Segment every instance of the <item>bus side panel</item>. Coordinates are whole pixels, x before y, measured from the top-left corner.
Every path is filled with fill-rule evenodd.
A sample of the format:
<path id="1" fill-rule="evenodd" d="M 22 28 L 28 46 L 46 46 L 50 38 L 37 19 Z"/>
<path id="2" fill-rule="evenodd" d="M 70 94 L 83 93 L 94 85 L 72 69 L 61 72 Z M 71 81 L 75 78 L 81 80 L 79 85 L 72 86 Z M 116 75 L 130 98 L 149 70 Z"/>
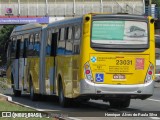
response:
<path id="1" fill-rule="evenodd" d="M 65 97 L 72 98 L 72 56 L 57 56 L 56 59 L 57 59 L 56 62 L 57 60 L 56 66 L 57 64 L 56 68 L 57 66 L 57 76 L 60 75 L 61 77 L 63 86 L 64 92 Z"/>
<path id="2" fill-rule="evenodd" d="M 7 79 L 7 83 L 11 84 L 12 87 L 11 74 L 11 66 L 9 66 L 11 65 L 7 66 L 6 75 Z"/>
<path id="3" fill-rule="evenodd" d="M 155 69 L 156 64 L 155 63 L 155 38 L 154 34 L 155 36 L 154 24 L 150 24 L 150 52 L 151 50 L 150 55 L 151 56 L 153 57 L 150 57 L 150 62 L 154 65 L 154 69 Z M 155 80 L 155 76 L 154 75 L 152 79 Z M 151 17 L 149 17 L 149 20 L 151 20 Z M 155 74 L 155 70 L 154 70 L 154 74 Z"/>
<path id="4" fill-rule="evenodd" d="M 19 68 L 19 90 L 20 88 L 23 92 L 24 79 L 24 58 L 19 58 L 19 64 L 18 62 L 19 66 L 18 64 Z"/>
<path id="5" fill-rule="evenodd" d="M 13 75 L 14 85 L 15 89 L 18 90 L 19 90 L 19 86 L 18 75 L 18 71 L 19 73 L 18 69 L 18 65 L 19 59 L 15 59 L 14 61 L 13 59 L 13 62 L 11 66 L 11 70 Z"/>
<path id="6" fill-rule="evenodd" d="M 23 58 L 25 59 L 24 64 L 24 79 L 23 86 L 25 90 L 29 91 L 29 84 L 28 79 L 29 81 L 28 75 L 29 77 L 28 70 L 27 58 Z"/>
<path id="7" fill-rule="evenodd" d="M 80 58 L 79 55 L 77 55 L 73 56 L 72 60 L 73 58 L 72 63 L 72 78 L 73 82 L 72 80 L 73 92 L 73 98 L 77 97 L 78 95 L 79 97 L 79 88 L 80 90 L 79 85 L 79 81 L 78 83 L 79 78 L 78 73 L 79 75 L 79 71 L 80 61 L 79 63 Z"/>
<path id="8" fill-rule="evenodd" d="M 28 58 L 28 63 L 27 63 L 29 66 L 29 73 L 31 76 L 34 89 L 35 93 L 39 93 L 39 58 L 33 58 L 35 57 L 31 58 Z"/>
<path id="9" fill-rule="evenodd" d="M 45 64 L 46 62 L 45 67 L 45 82 L 46 94 L 50 95 L 54 93 L 54 64 L 53 66 L 54 62 L 54 58 L 52 57 L 46 57 L 46 59 L 45 57 L 46 61 Z"/>

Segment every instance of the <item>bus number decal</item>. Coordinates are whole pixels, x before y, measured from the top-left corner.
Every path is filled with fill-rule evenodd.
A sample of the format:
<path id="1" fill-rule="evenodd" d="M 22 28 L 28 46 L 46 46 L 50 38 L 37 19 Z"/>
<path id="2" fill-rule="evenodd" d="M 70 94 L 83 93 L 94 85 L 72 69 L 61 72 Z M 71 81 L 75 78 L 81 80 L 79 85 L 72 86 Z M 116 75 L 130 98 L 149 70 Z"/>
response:
<path id="1" fill-rule="evenodd" d="M 116 65 L 132 65 L 132 60 L 116 60 Z"/>

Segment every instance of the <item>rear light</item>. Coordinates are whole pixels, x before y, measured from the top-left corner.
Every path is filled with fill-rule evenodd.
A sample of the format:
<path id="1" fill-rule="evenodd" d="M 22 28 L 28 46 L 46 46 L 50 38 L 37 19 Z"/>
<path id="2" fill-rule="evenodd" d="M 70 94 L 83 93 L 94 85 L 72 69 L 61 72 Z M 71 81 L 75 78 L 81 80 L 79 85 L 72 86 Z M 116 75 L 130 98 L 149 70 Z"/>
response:
<path id="1" fill-rule="evenodd" d="M 148 74 L 151 75 L 152 75 L 152 71 L 148 71 Z"/>
<path id="2" fill-rule="evenodd" d="M 145 83 L 150 82 L 151 81 L 154 74 L 153 75 L 154 71 L 154 68 L 153 64 L 150 63 L 149 67 L 148 68 L 147 75 L 146 73 Z"/>
<path id="3" fill-rule="evenodd" d="M 86 70 L 85 72 L 86 74 L 90 74 L 90 70 Z"/>
<path id="4" fill-rule="evenodd" d="M 160 74 L 160 70 L 158 73 Z"/>
<path id="5" fill-rule="evenodd" d="M 84 66 L 84 70 L 85 76 L 87 80 L 92 81 L 93 79 L 91 69 L 89 63 L 87 62 Z"/>

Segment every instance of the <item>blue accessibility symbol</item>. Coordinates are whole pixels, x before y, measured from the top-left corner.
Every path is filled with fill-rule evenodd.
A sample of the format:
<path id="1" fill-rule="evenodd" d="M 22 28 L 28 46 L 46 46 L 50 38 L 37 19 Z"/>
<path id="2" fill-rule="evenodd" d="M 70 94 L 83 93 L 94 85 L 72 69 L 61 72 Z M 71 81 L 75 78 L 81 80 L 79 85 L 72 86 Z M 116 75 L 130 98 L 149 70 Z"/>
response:
<path id="1" fill-rule="evenodd" d="M 94 62 L 98 61 L 97 60 L 96 57 L 92 56 L 94 57 L 91 57 L 91 61 Z"/>
<path id="2" fill-rule="evenodd" d="M 104 82 L 104 74 L 96 73 L 96 82 Z"/>

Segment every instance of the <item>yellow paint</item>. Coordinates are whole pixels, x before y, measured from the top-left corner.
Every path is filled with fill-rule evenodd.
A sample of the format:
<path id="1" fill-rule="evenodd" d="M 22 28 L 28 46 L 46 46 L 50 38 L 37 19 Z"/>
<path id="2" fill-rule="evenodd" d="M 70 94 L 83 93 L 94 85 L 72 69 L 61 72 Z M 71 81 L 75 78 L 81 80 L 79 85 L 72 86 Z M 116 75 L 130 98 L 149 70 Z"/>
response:
<path id="1" fill-rule="evenodd" d="M 28 75 L 25 77 L 28 77 L 28 81 L 29 81 L 29 77 L 31 74 L 34 89 L 35 93 L 39 93 L 39 68 L 40 70 L 39 65 L 39 58 L 38 57 L 35 57 L 31 58 L 27 58 L 27 66 L 28 64 L 26 72 L 27 70 L 28 72 L 29 73 L 25 75 Z M 29 85 L 29 82 L 28 83 Z"/>
<path id="2" fill-rule="evenodd" d="M 82 25 L 83 31 L 80 49 L 81 53 L 80 55 L 74 56 L 74 55 L 69 57 L 67 56 L 57 56 L 56 58 L 57 72 L 56 77 L 57 75 L 56 80 L 58 79 L 58 75 L 61 75 L 63 83 L 64 93 L 65 91 L 65 97 L 72 98 L 74 98 L 80 95 L 80 91 L 79 84 L 80 80 L 84 80 L 85 79 L 84 70 L 84 63 L 89 62 L 92 72 L 93 80 L 94 78 L 93 82 L 95 82 L 95 74 L 98 73 L 103 73 L 105 79 L 103 83 L 96 83 L 99 84 L 143 84 L 144 82 L 149 65 L 151 62 L 155 67 L 155 53 L 154 32 L 154 24 L 150 24 L 149 28 L 150 38 L 150 48 L 143 52 L 122 52 L 124 53 L 118 52 L 100 52 L 93 50 L 90 46 L 91 27 L 92 15 L 90 14 L 86 14 L 88 15 L 84 15 Z M 143 69 L 135 70 L 135 64 L 136 58 L 140 58 L 145 59 L 144 63 L 144 67 Z M 133 62 L 131 63 L 133 64 L 126 65 L 122 65 L 116 66 L 116 60 L 125 60 Z M 74 76 L 77 76 L 76 83 L 77 81 L 77 87 L 73 89 L 73 72 L 77 70 L 77 74 Z M 113 75 L 117 74 L 120 73 L 123 75 L 125 75 L 125 79 L 113 79 Z M 96 56 L 99 60 L 95 63 L 91 63 L 90 60 L 92 56 Z M 86 16 L 90 18 L 89 22 L 85 20 Z M 110 59 L 111 57 L 115 57 L 116 56 L 118 57 L 114 59 Z M 56 94 L 58 95 L 58 90 L 57 88 L 56 90 Z M 73 61 L 76 61 L 75 64 L 73 64 Z M 148 17 L 149 20 L 152 17 Z M 118 58 L 119 57 L 124 57 L 122 58 Z M 153 74 L 153 78 L 154 80 L 154 76 Z M 74 85 L 76 85 L 75 82 Z M 57 85 L 56 83 L 56 89 Z"/>
<path id="3" fill-rule="evenodd" d="M 45 68 L 45 81 L 46 85 L 45 83 L 46 91 L 46 93 L 48 94 L 52 93 L 50 92 L 53 91 L 54 87 L 53 89 L 53 85 L 51 88 L 49 75 L 50 73 L 50 69 L 54 67 L 54 58 L 52 57 L 46 57 L 45 60 L 45 65 L 46 63 Z M 52 75 L 54 74 L 53 72 Z"/>
<path id="4" fill-rule="evenodd" d="M 149 24 L 149 34 L 150 38 L 149 44 L 150 48 L 143 52 L 102 52 L 96 51 L 90 47 L 91 25 L 92 18 L 92 14 L 87 14 L 83 16 L 82 31 L 82 35 L 80 45 L 80 54 L 78 55 L 57 55 L 55 59 L 56 68 L 55 85 L 56 86 L 50 85 L 49 80 L 50 82 L 50 71 L 54 66 L 54 61 L 53 57 L 46 57 L 45 60 L 45 83 L 46 91 L 52 92 L 51 91 L 55 90 L 57 96 L 58 94 L 58 86 L 57 82 L 58 80 L 58 76 L 61 76 L 64 92 L 64 96 L 68 98 L 74 98 L 79 96 L 80 94 L 80 89 L 79 85 L 80 81 L 85 79 L 84 69 L 84 65 L 88 62 L 90 66 L 86 66 L 86 69 L 90 67 L 91 69 L 93 78 L 93 82 L 97 82 L 95 80 L 95 74 L 98 73 L 103 73 L 104 75 L 104 82 L 102 83 L 96 83 L 99 84 L 143 84 L 145 79 L 146 73 L 151 62 L 154 66 L 154 70 L 155 68 L 155 51 L 154 28 L 154 24 Z M 26 72 L 25 76 L 29 82 L 29 75 L 33 76 L 32 77 L 32 80 L 35 92 L 39 94 L 39 58 L 37 57 L 32 57 L 34 58 L 29 57 L 27 60 Z M 136 58 L 140 58 L 145 59 L 144 64 L 144 68 L 142 69 L 136 70 L 135 67 L 136 62 Z M 116 60 L 124 60 L 129 61 L 129 65 L 116 65 Z M 115 74 L 120 74 L 125 75 L 125 79 L 119 80 L 113 78 L 113 75 L 117 75 Z M 91 62 L 90 60 L 93 55 L 97 58 L 97 62 L 95 63 Z M 11 79 L 11 73 L 10 66 L 7 71 L 7 77 Z M 90 20 L 88 21 L 84 18 L 89 17 Z M 149 21 L 152 17 L 148 17 Z M 154 80 L 154 76 L 153 74 L 153 78 Z M 29 83 L 28 81 L 28 85 L 29 87 Z"/>

